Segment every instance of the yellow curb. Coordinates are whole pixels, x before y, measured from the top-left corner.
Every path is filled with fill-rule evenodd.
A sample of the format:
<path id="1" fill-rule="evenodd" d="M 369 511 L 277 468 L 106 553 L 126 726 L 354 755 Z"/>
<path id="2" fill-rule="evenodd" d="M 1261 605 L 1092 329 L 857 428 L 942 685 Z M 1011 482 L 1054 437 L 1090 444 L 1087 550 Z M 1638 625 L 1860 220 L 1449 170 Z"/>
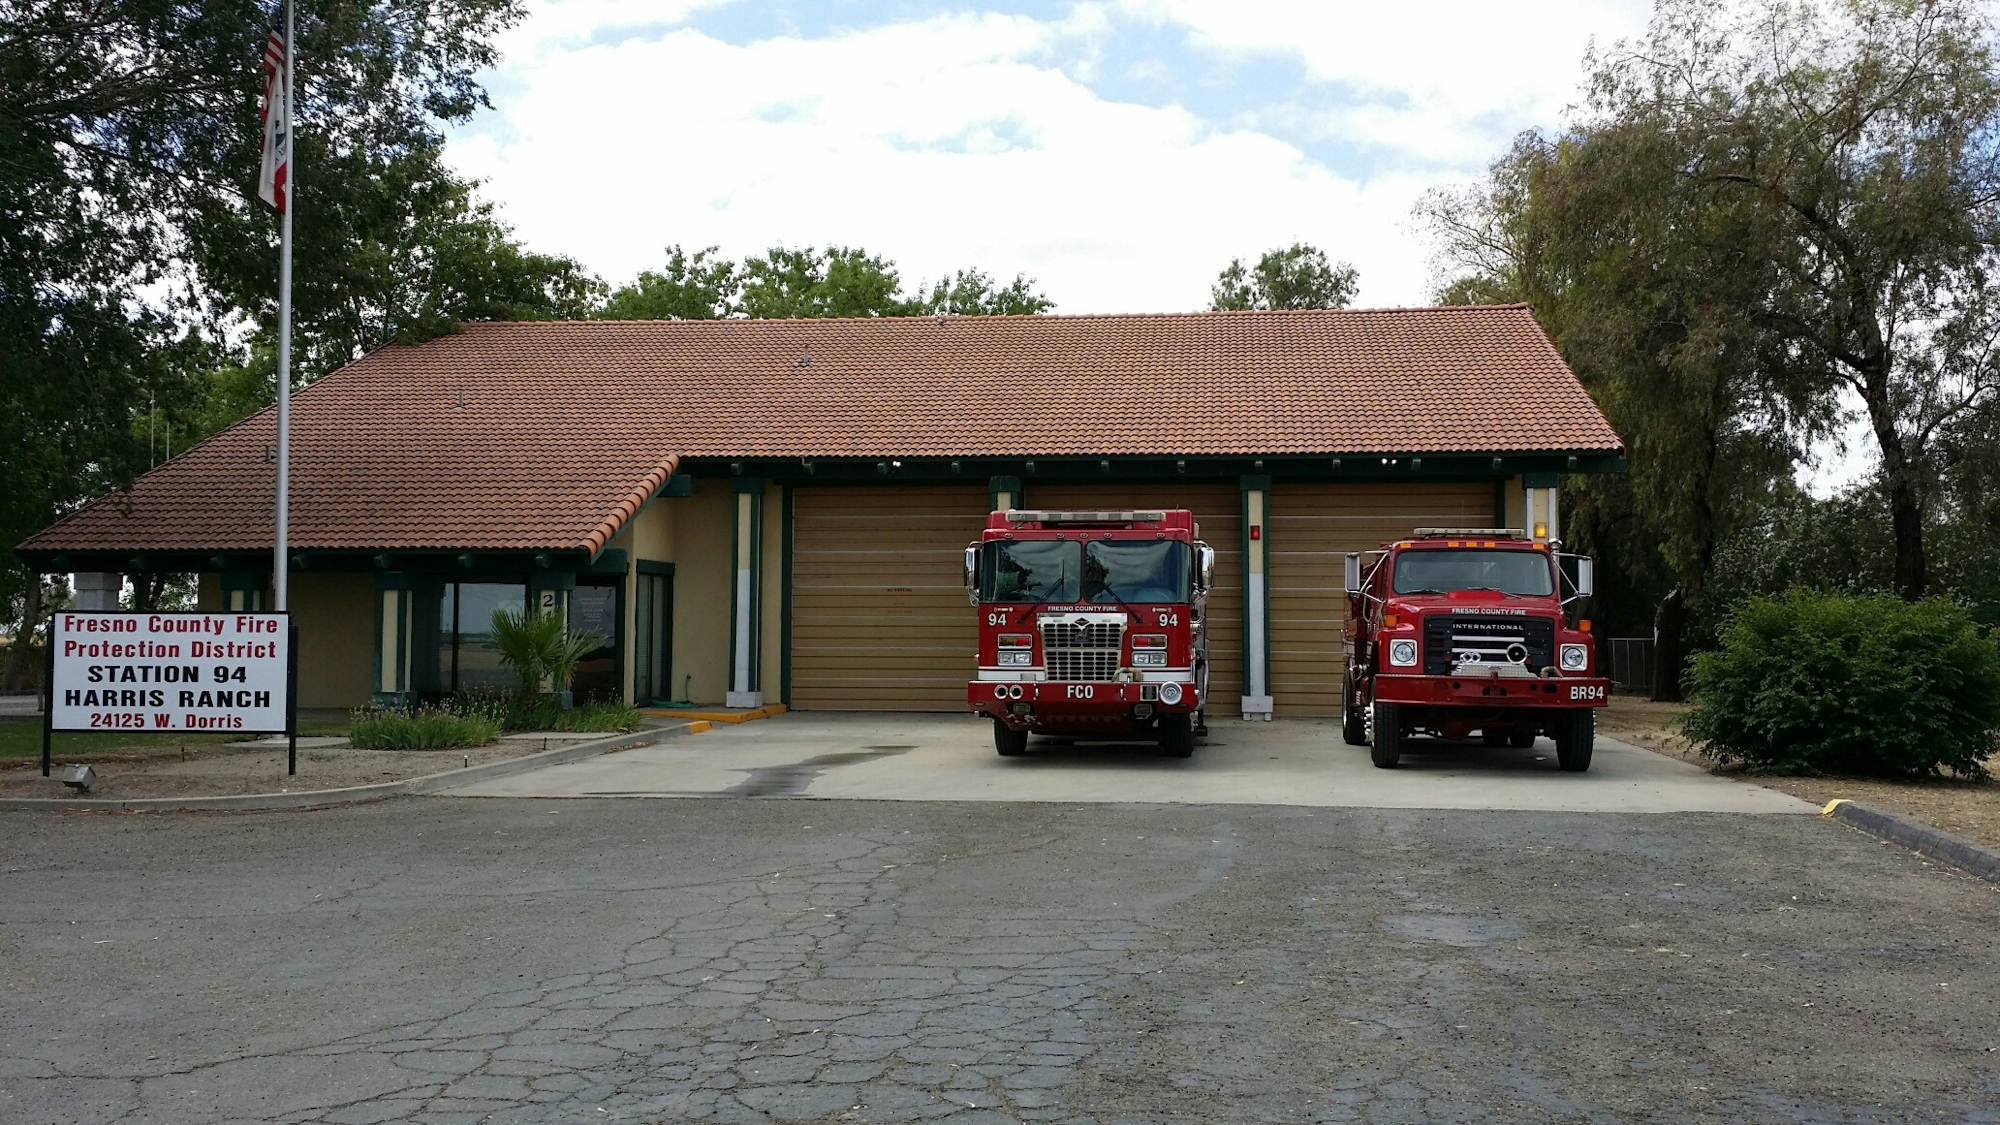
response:
<path id="1" fill-rule="evenodd" d="M 1850 803 L 1849 799 L 1837 798 L 1826 803 L 1820 811 L 1820 815 L 1825 816 L 1832 816 L 1837 808 L 1843 804 Z"/>
<path id="2" fill-rule="evenodd" d="M 712 729 L 712 723 L 705 721 L 694 721 L 689 724 L 687 729 L 690 734 L 704 733 Z"/>

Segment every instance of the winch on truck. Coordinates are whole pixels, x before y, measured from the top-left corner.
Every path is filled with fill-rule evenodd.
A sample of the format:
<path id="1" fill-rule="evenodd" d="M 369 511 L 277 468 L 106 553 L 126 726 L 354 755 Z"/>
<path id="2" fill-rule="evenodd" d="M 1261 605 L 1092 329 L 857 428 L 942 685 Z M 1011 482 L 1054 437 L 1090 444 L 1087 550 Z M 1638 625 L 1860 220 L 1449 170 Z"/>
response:
<path id="1" fill-rule="evenodd" d="M 1343 737 L 1349 745 L 1369 745 L 1375 766 L 1394 768 L 1410 735 L 1424 733 L 1461 740 L 1477 731 L 1487 745 L 1527 748 L 1543 733 L 1554 739 L 1561 770 L 1587 771 L 1592 757 L 1596 710 L 1608 702 L 1609 680 L 1600 676 L 1588 620 L 1570 624 L 1567 607 L 1594 592 L 1592 560 L 1559 552 L 1559 545 L 1531 540 L 1515 529 L 1418 529 L 1413 538 L 1388 544 L 1379 552 L 1346 555 L 1346 585 L 1349 601 L 1347 668 L 1343 696 Z"/>
<path id="2" fill-rule="evenodd" d="M 997 753 L 1011 757 L 1026 753 L 1029 733 L 1156 739 L 1167 755 L 1185 757 L 1192 753 L 1207 695 L 1208 639 L 1204 616 L 1215 552 L 1198 540 L 1196 522 L 1187 510 L 1085 511 L 1008 510 L 992 512 L 980 541 L 965 550 L 965 577 L 968 593 L 980 616 L 977 678 L 967 685 L 970 710 L 992 718 Z"/>

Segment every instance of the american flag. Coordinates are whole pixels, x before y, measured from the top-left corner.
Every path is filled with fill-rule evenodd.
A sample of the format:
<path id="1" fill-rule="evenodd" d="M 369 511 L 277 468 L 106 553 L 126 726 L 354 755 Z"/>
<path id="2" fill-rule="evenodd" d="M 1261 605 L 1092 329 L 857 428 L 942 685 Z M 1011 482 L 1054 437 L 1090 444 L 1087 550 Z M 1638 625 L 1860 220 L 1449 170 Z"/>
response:
<path id="1" fill-rule="evenodd" d="M 262 60 L 265 81 L 262 111 L 262 159 L 259 182 L 259 197 L 281 212 L 286 211 L 291 147 L 290 76 L 288 72 L 287 45 L 284 35 L 284 8 L 281 3 L 277 22 L 268 36 Z"/>

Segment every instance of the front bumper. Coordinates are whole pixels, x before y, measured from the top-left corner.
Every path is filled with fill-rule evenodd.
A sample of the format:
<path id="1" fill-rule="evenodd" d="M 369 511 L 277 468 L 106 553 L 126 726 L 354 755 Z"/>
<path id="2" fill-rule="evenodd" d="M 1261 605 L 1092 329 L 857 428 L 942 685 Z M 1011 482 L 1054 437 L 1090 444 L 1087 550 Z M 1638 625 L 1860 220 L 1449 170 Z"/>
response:
<path id="1" fill-rule="evenodd" d="M 1491 708 L 1508 707 L 1566 709 L 1606 706 L 1610 692 L 1610 680 L 1598 677 L 1557 677 L 1437 676 L 1379 674 L 1373 678 L 1374 701 L 1395 704 Z"/>
<path id="2" fill-rule="evenodd" d="M 1004 720 L 1011 728 L 1041 731 L 1093 730 L 1107 731 L 1135 729 L 1152 721 L 1134 719 L 1133 710 L 1142 703 L 1152 706 L 1154 715 L 1192 713 L 1203 705 L 1194 684 L 1182 682 L 1180 700 L 1171 704 L 1159 698 L 1160 683 L 1035 681 L 1029 682 L 973 681 L 968 684 L 968 706 L 973 712 Z M 1029 715 L 1014 714 L 1016 705 L 1026 705 Z M 1021 693 L 1018 699 L 1012 694 L 1017 688 Z"/>

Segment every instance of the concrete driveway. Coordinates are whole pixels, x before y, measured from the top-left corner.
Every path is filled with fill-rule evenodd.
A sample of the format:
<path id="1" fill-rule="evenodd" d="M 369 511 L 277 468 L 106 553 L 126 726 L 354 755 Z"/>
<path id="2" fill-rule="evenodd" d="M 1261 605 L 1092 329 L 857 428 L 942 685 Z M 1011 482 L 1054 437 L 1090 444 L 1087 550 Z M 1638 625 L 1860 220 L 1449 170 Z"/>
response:
<path id="1" fill-rule="evenodd" d="M 1334 720 L 1218 721 L 1190 760 L 1163 759 L 1146 744 L 1066 743 L 1036 738 L 1025 758 L 1002 759 L 993 750 L 989 724 L 970 715 L 794 713 L 653 746 L 456 789 L 446 795 L 462 797 L 788 797 L 925 801 L 1006 801 L 1631 812 L 1808 813 L 1812 806 L 1777 791 L 1714 776 L 1685 763 L 1600 736 L 1589 773 L 1562 773 L 1547 739 L 1526 750 L 1490 749 L 1480 744 L 1414 740 L 1396 771 L 1374 769 L 1364 748 L 1345 746 Z"/>

